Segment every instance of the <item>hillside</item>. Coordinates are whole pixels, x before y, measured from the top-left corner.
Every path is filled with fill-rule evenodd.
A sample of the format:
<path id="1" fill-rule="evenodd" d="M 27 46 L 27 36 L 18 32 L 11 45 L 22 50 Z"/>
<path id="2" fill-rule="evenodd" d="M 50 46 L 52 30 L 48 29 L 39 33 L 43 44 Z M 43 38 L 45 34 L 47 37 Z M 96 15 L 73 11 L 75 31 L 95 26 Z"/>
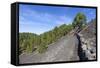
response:
<path id="1" fill-rule="evenodd" d="M 86 27 L 78 33 L 74 34 L 73 33 L 77 32 L 74 30 L 70 31 L 68 34 L 64 34 L 64 36 L 54 42 L 53 42 L 50 44 L 48 46 L 45 52 L 41 53 L 36 52 L 38 51 L 34 51 L 31 53 L 23 53 L 20 55 L 19 56 L 19 63 L 22 64 L 27 63 L 31 63 L 46 62 L 51 62 L 66 61 L 78 61 L 91 60 L 95 60 L 96 58 L 96 20 L 92 20 L 92 21 L 88 23 Z"/>
<path id="2" fill-rule="evenodd" d="M 34 52 L 34 53 L 26 55 L 28 54 L 25 54 L 20 55 L 19 59 L 20 57 L 20 62 L 21 64 L 26 63 L 31 63 L 46 62 L 51 62 L 55 61 L 53 62 L 60 61 L 74 61 L 79 60 L 79 58 L 77 54 L 79 54 L 77 52 L 78 48 L 77 44 L 78 46 L 78 39 L 74 36 L 65 36 L 63 37 L 56 42 L 51 44 L 50 45 L 45 53 L 39 54 Z"/>
<path id="3" fill-rule="evenodd" d="M 95 20 L 94 20 L 89 23 L 88 24 L 84 29 L 77 34 L 76 35 L 70 34 L 68 34 L 62 37 L 55 42 L 54 42 L 51 44 L 49 44 L 47 49 L 46 52 L 42 53 L 35 52 L 28 54 L 24 53 L 19 56 L 19 61 L 20 59 L 19 63 L 22 64 L 27 63 L 31 63 L 46 62 L 50 62 L 65 61 L 75 61 L 90 60 L 95 60 L 96 58 L 96 33 Z"/>

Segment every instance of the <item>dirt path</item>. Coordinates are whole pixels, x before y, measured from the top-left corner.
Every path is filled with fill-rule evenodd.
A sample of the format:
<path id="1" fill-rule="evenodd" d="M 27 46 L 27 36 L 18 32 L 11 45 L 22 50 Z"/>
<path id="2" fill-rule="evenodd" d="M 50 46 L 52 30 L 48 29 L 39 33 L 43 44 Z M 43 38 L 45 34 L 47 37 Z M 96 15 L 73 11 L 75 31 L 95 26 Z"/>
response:
<path id="1" fill-rule="evenodd" d="M 56 42 L 50 45 L 49 46 L 46 52 L 42 54 L 33 53 L 31 54 L 24 54 L 19 56 L 19 62 L 20 64 L 27 63 L 31 63 L 46 62 L 50 62 L 65 61 L 75 61 L 79 60 L 78 53 L 78 40 L 76 36 L 70 36 L 72 35 L 68 36 L 64 36 L 64 37 L 60 39 Z"/>

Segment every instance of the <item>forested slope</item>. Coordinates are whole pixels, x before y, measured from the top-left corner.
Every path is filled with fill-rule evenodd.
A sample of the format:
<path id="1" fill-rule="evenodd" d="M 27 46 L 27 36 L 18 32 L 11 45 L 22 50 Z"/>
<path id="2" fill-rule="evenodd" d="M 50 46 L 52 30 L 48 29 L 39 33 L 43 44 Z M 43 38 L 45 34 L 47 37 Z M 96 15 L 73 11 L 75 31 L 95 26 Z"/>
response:
<path id="1" fill-rule="evenodd" d="M 19 47 L 20 45 L 19 52 L 20 54 L 25 53 L 32 53 L 34 51 L 38 51 L 40 53 L 45 52 L 45 51 L 48 47 L 48 45 L 56 41 L 61 38 L 61 37 L 66 35 L 66 34 L 72 30 L 72 25 L 69 24 L 69 25 L 64 24 L 58 27 L 55 27 L 55 28 L 47 32 L 43 32 L 45 33 L 39 35 L 32 33 L 19 33 Z"/>

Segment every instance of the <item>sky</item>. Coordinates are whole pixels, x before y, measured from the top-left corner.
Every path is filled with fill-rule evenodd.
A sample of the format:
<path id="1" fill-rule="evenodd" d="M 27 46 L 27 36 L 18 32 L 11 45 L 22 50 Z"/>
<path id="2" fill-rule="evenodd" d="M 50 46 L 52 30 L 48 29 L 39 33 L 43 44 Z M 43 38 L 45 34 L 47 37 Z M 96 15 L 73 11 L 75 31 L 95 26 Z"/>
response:
<path id="1" fill-rule="evenodd" d="M 76 7 L 78 8 L 74 7 L 66 7 L 50 6 L 45 6 L 41 5 L 43 6 L 38 5 L 34 5 L 20 4 L 19 7 L 19 32 L 26 32 L 38 34 L 38 35 L 50 30 L 52 30 L 55 26 L 59 26 L 63 24 L 71 24 L 77 13 L 81 12 L 85 14 L 87 18 L 87 22 L 88 22 L 95 18 L 96 16 L 96 9 L 92 8 L 80 8 Z"/>

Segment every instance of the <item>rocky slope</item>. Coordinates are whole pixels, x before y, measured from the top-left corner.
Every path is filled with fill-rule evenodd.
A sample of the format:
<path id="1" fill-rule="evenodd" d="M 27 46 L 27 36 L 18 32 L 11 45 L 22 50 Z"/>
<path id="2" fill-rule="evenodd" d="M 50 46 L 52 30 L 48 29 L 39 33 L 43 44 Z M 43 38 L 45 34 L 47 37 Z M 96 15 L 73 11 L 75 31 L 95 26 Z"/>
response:
<path id="1" fill-rule="evenodd" d="M 96 46 L 97 48 L 96 43 L 96 22 L 97 21 L 93 20 L 87 24 L 89 25 L 83 29 L 79 34 L 81 40 L 82 48 L 83 51 L 88 60 L 95 60 L 96 58 Z"/>

